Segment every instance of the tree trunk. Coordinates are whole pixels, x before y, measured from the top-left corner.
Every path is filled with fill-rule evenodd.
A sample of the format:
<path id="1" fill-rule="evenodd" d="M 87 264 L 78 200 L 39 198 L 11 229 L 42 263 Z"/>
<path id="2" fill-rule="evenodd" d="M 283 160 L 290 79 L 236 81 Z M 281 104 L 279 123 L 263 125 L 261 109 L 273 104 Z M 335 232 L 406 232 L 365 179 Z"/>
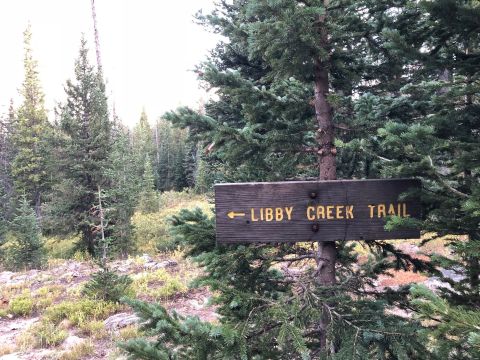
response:
<path id="1" fill-rule="evenodd" d="M 318 145 L 318 152 L 319 180 L 336 180 L 336 150 L 334 144 L 333 110 L 328 101 L 327 96 L 329 91 L 328 60 L 320 58 L 315 61 L 314 86 L 314 98 L 315 114 L 318 127 L 316 137 Z M 335 284 L 336 280 L 335 275 L 335 265 L 337 252 L 335 242 L 327 241 L 318 241 L 317 267 L 318 281 L 319 285 L 329 286 Z M 322 349 L 326 349 L 327 345 L 327 329 L 330 322 L 329 311 L 325 308 L 319 326 L 321 330 L 320 337 L 320 342 Z M 321 48 L 325 49 L 328 45 L 328 35 L 325 23 L 326 21 L 326 14 L 319 16 L 318 23 L 319 39 Z M 328 6 L 329 0 L 324 0 L 325 9 Z"/>
<path id="2" fill-rule="evenodd" d="M 94 29 L 95 46 L 96 50 L 96 58 L 97 62 L 98 72 L 102 77 L 103 75 L 103 70 L 101 60 L 100 45 L 98 32 L 95 5 L 95 1 L 91 0 L 91 5 L 92 17 Z"/>
<path id="3" fill-rule="evenodd" d="M 40 191 L 36 190 L 34 194 L 34 209 L 36 217 L 37 222 L 40 227 L 41 225 L 41 215 L 42 217 L 41 210 L 41 195 Z"/>

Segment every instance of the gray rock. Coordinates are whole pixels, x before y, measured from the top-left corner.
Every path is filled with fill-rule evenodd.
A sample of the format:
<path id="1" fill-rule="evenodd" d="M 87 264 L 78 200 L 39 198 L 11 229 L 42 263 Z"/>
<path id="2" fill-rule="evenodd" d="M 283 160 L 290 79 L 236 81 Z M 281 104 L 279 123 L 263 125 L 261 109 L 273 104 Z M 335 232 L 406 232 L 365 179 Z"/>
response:
<path id="1" fill-rule="evenodd" d="M 12 278 L 15 273 L 13 272 L 7 271 L 3 271 L 5 272 L 0 272 L 0 283 L 3 284 L 10 282 Z"/>
<path id="2" fill-rule="evenodd" d="M 85 340 L 86 339 L 73 335 L 71 335 L 65 339 L 63 343 L 63 347 L 68 350 L 74 347 L 79 344 L 83 343 Z"/>
<path id="3" fill-rule="evenodd" d="M 457 282 L 461 281 L 465 279 L 465 275 L 464 275 L 462 270 L 453 268 L 455 269 L 440 269 L 440 271 L 444 277 L 450 279 L 455 282 Z"/>
<path id="4" fill-rule="evenodd" d="M 178 263 L 174 260 L 166 260 L 156 264 L 153 268 L 154 269 L 166 268 L 170 267 L 174 267 L 178 265 Z"/>
<path id="5" fill-rule="evenodd" d="M 125 327 L 129 325 L 134 324 L 139 322 L 139 318 L 135 314 L 127 313 L 120 313 L 112 316 L 108 318 L 104 321 L 105 328 L 109 331 L 115 331 L 121 328 Z"/>
<path id="6" fill-rule="evenodd" d="M 141 257 L 142 260 L 146 263 L 153 262 L 153 259 L 147 254 L 143 254 Z"/>
<path id="7" fill-rule="evenodd" d="M 434 276 L 426 280 L 423 284 L 428 288 L 433 291 L 435 291 L 439 288 L 445 288 L 451 290 L 452 290 L 451 286 L 447 283 L 442 281 L 438 277 Z"/>
<path id="8" fill-rule="evenodd" d="M 157 263 L 153 261 L 149 262 L 148 262 L 143 265 L 144 269 L 155 269 L 157 265 Z"/>

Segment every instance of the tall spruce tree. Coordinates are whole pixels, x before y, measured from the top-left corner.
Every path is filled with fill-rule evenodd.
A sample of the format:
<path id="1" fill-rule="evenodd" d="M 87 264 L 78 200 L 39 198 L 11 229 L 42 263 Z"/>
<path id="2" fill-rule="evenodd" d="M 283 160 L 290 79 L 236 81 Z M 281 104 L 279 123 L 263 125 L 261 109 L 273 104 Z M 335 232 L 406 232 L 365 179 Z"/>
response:
<path id="1" fill-rule="evenodd" d="M 420 197 L 424 203 L 425 219 L 420 226 L 432 234 L 425 242 L 431 241 L 443 236 L 449 236 L 448 245 L 454 254 L 450 258 L 434 258 L 434 264 L 456 274 L 455 279 L 439 275 L 447 285 L 440 289 L 443 299 L 418 288 L 413 292 L 421 317 L 431 323 L 430 346 L 440 359 L 473 359 L 479 357 L 480 330 L 472 324 L 478 321 L 480 314 L 480 75 L 480 4 L 476 1 L 443 0 L 434 2 L 419 2 L 420 17 L 416 28 L 410 29 L 421 46 L 414 46 L 407 40 L 411 35 L 407 29 L 397 29 L 390 37 L 390 46 L 400 56 L 411 59 L 412 66 L 409 81 L 395 96 L 381 97 L 370 95 L 359 98 L 356 106 L 362 109 L 358 118 L 374 117 L 384 124 L 370 139 L 379 157 L 383 159 L 379 167 L 384 176 L 417 177 L 422 178 L 423 188 Z M 390 226 L 401 224 L 400 219 L 395 219 Z"/>
<path id="2" fill-rule="evenodd" d="M 149 123 L 147 115 L 145 109 L 143 109 L 140 118 L 133 131 L 133 136 L 132 140 L 133 144 L 133 149 L 135 156 L 135 161 L 137 168 L 137 175 L 140 180 L 142 178 L 145 171 L 145 159 L 147 155 L 153 161 L 155 152 L 154 148 L 153 135 L 152 129 Z M 151 167 L 154 164 L 150 164 Z"/>
<path id="3" fill-rule="evenodd" d="M 131 218 L 134 212 L 138 199 L 138 186 L 139 180 L 137 174 L 136 157 L 130 142 L 128 130 L 124 128 L 114 113 L 114 123 L 112 131 L 112 148 L 108 158 L 110 165 L 105 170 L 105 174 L 110 184 L 109 188 L 105 189 L 105 201 L 107 202 L 111 233 L 111 254 L 117 253 L 125 257 L 134 250 L 134 246 L 132 238 L 133 227 L 131 223 Z"/>
<path id="4" fill-rule="evenodd" d="M 4 242 L 4 238 L 7 228 L 7 224 L 12 214 L 13 181 L 11 175 L 11 165 L 14 153 L 12 143 L 12 128 L 15 117 L 13 105 L 13 101 L 11 101 L 8 115 L 0 119 L 0 247 Z"/>
<path id="5" fill-rule="evenodd" d="M 67 81 L 65 88 L 67 99 L 60 107 L 58 162 L 58 172 L 60 180 L 52 197 L 51 210 L 55 231 L 67 233 L 74 232 L 81 234 L 80 247 L 94 255 L 97 240 L 94 226 L 99 220 L 92 212 L 97 201 L 97 193 L 99 187 L 105 190 L 110 188 L 110 181 L 106 174 L 111 165 L 109 158 L 112 148 L 112 141 L 111 136 L 112 124 L 108 116 L 107 100 L 103 79 L 89 62 L 86 41 L 82 37 L 79 55 L 75 62 L 75 79 Z"/>
<path id="6" fill-rule="evenodd" d="M 143 213 L 151 213 L 155 212 L 159 210 L 159 204 L 157 194 L 155 190 L 154 177 L 153 171 L 150 160 L 149 156 L 147 155 L 144 161 L 144 170 L 143 177 L 141 183 L 142 190 L 139 196 L 138 209 Z"/>
<path id="7" fill-rule="evenodd" d="M 188 185 L 189 172 L 193 169 L 185 161 L 187 149 L 187 131 L 183 129 L 173 128 L 171 124 L 164 119 L 159 119 L 156 124 L 155 132 L 157 149 L 156 176 L 157 189 L 161 191 L 176 190 L 181 190 Z"/>
<path id="8" fill-rule="evenodd" d="M 355 98 L 366 92 L 395 94 L 403 84 L 403 71 L 411 64 L 388 50 L 392 29 L 414 26 L 419 14 L 409 1 L 251 1 L 222 2 L 214 13 L 199 18 L 228 39 L 215 49 L 210 59 L 198 68 L 200 79 L 215 90 L 218 98 L 205 105 L 205 115 L 184 107 L 166 115 L 176 126 L 189 127 L 191 137 L 209 144 L 224 167 L 223 177 L 228 181 L 251 181 L 317 178 L 334 180 L 335 176 L 363 177 L 377 175 L 378 157 L 368 145 L 368 134 L 382 124 L 376 118 L 354 129 L 356 118 Z M 402 298 L 402 293 L 371 291 L 373 280 L 388 268 L 415 266 L 419 269 L 426 265 L 396 250 L 392 245 L 384 242 L 369 242 L 373 255 L 368 263 L 353 265 L 356 257 L 350 244 L 284 245 L 215 246 L 214 221 L 199 211 L 185 211 L 173 220 L 174 230 L 206 272 L 197 283 L 210 286 L 218 295 L 214 301 L 221 316 L 219 325 L 203 323 L 194 318 L 168 314 L 157 305 L 131 302 L 146 322 L 144 327 L 149 335 L 157 335 L 156 341 L 134 340 L 123 346 L 135 358 L 210 358 L 253 359 L 262 358 L 371 359 L 428 358 L 417 322 L 390 315 L 387 311 L 390 300 Z M 304 270 L 298 274 L 288 269 L 300 264 Z M 412 34 L 411 44 L 418 44 Z"/>
<path id="9" fill-rule="evenodd" d="M 16 153 L 12 165 L 12 174 L 17 194 L 27 196 L 28 201 L 34 206 L 37 219 L 41 217 L 42 196 L 48 187 L 49 178 L 46 170 L 50 152 L 48 138 L 51 127 L 47 118 L 47 113 L 44 104 L 44 96 L 40 84 L 37 67 L 37 63 L 32 57 L 31 38 L 32 34 L 29 26 L 24 33 L 24 47 L 25 51 L 24 64 L 25 78 L 20 92 L 24 100 L 16 112 L 17 117 L 13 127 L 13 144 Z"/>

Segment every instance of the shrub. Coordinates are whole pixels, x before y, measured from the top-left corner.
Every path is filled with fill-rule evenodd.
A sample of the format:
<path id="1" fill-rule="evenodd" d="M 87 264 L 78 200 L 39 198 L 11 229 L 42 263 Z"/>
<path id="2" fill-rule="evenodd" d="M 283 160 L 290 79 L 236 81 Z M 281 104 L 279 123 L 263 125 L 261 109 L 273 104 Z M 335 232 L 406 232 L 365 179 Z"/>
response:
<path id="1" fill-rule="evenodd" d="M 68 334 L 66 331 L 58 329 L 53 323 L 43 321 L 34 325 L 32 329 L 32 334 L 33 332 L 37 341 L 37 347 L 46 347 L 59 345 L 61 343 L 67 338 Z"/>
<path id="2" fill-rule="evenodd" d="M 162 209 L 158 212 L 147 214 L 136 212 L 132 218 L 132 224 L 134 227 L 134 233 L 133 238 L 137 249 L 142 253 L 154 254 L 159 251 L 163 252 L 172 250 L 177 247 L 177 243 L 174 238 L 170 235 L 169 229 L 168 218 L 173 215 L 177 214 L 182 208 L 188 208 L 199 207 L 208 212 L 210 211 L 210 206 L 204 196 L 196 195 L 186 191 L 178 192 L 172 191 L 168 191 L 161 194 L 159 200 Z"/>
<path id="3" fill-rule="evenodd" d="M 23 333 L 17 337 L 16 341 L 20 348 L 24 350 L 31 348 L 46 348 L 52 346 L 56 346 L 60 344 L 67 338 L 68 334 L 67 332 L 59 328 L 49 321 L 41 321 L 41 322 L 34 324 Z"/>
<path id="4" fill-rule="evenodd" d="M 34 302 L 31 296 L 30 292 L 25 292 L 9 301 L 9 305 L 8 312 L 13 315 L 18 316 L 28 316 L 33 312 L 34 308 Z"/>
<path id="5" fill-rule="evenodd" d="M 141 274 L 134 278 L 133 287 L 137 295 L 142 295 L 150 297 L 156 300 L 165 299 L 177 293 L 181 293 L 187 291 L 187 286 L 177 277 L 171 276 L 168 272 L 163 269 L 160 269 L 154 272 Z"/>
<path id="6" fill-rule="evenodd" d="M 86 322 L 80 325 L 80 328 L 85 335 L 91 337 L 95 339 L 100 339 L 105 338 L 108 334 L 105 328 L 104 322 L 100 320 L 94 320 Z"/>
<path id="7" fill-rule="evenodd" d="M 83 300 L 67 301 L 53 305 L 47 308 L 44 313 L 44 318 L 47 320 L 57 324 L 64 319 L 68 319 L 73 325 L 78 326 L 88 321 L 104 319 L 118 310 L 119 306 L 116 304 L 110 302 L 88 299 L 81 299 Z"/>
<path id="8" fill-rule="evenodd" d="M 86 283 L 82 291 L 83 294 L 91 298 L 118 303 L 121 297 L 134 295 L 131 288 L 132 281 L 128 275 L 118 275 L 114 272 L 107 269 L 103 269 L 92 275 L 91 280 Z"/>
<path id="9" fill-rule="evenodd" d="M 156 253 L 159 249 L 167 250 L 170 248 L 174 248 L 173 240 L 168 233 L 164 212 L 158 212 L 156 213 L 143 214 L 141 213 L 135 213 L 131 220 L 134 227 L 134 234 L 133 238 L 137 248 L 141 252 L 152 254 Z M 163 244 L 158 248 L 157 244 Z"/>
<path id="10" fill-rule="evenodd" d="M 59 360 L 76 360 L 84 358 L 92 354 L 94 354 L 93 353 L 95 349 L 92 343 L 88 341 L 84 341 L 72 347 L 69 351 L 64 352 L 59 356 Z"/>
<path id="11" fill-rule="evenodd" d="M 141 336 L 141 333 L 137 325 L 129 325 L 119 330 L 118 337 L 119 340 L 123 341 L 127 341 L 131 339 L 137 338 Z"/>
<path id="12" fill-rule="evenodd" d="M 35 308 L 38 310 L 44 309 L 53 304 L 54 301 L 60 297 L 63 292 L 63 288 L 57 284 L 52 286 L 45 286 L 37 290 L 34 295 Z"/>
<path id="13" fill-rule="evenodd" d="M 45 248 L 49 258 L 60 259 L 68 259 L 72 257 L 75 252 L 76 248 L 76 244 L 80 241 L 80 236 L 75 236 L 73 237 L 62 238 L 58 237 L 48 237 L 44 239 Z"/>

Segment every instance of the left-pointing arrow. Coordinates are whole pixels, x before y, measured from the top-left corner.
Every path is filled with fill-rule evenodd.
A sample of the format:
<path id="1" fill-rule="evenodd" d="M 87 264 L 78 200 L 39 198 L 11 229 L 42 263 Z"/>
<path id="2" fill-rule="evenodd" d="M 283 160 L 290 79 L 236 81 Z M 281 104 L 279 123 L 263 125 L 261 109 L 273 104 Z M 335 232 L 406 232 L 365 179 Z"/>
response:
<path id="1" fill-rule="evenodd" d="M 234 219 L 236 217 L 241 217 L 245 216 L 245 213 L 243 213 L 237 212 L 239 213 L 232 211 L 230 211 L 227 215 L 230 219 Z"/>

